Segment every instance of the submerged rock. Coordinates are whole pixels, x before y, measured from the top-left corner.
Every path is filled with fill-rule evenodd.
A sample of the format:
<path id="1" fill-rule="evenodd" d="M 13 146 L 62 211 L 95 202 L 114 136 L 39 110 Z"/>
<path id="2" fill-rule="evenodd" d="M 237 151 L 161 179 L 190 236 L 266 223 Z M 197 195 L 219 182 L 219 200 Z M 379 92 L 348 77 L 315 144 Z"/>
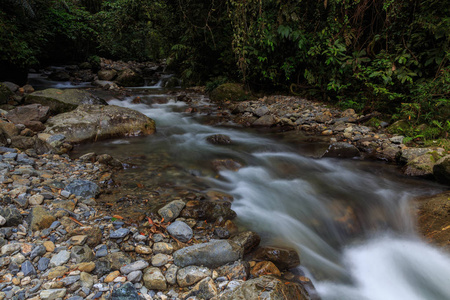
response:
<path id="1" fill-rule="evenodd" d="M 62 134 L 66 137 L 65 142 L 78 143 L 98 140 L 115 137 L 146 135 L 155 133 L 155 122 L 143 114 L 128 108 L 120 107 L 112 105 L 108 106 L 98 105 L 80 105 L 76 110 L 55 116 L 46 122 L 47 128 L 45 132 L 52 134 Z"/>

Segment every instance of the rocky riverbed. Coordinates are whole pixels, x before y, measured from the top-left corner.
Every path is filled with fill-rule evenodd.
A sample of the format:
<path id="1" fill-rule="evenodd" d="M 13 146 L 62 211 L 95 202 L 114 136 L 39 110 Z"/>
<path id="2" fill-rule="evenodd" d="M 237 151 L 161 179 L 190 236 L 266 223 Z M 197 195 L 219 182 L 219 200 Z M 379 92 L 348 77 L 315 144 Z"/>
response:
<path id="1" fill-rule="evenodd" d="M 1 268 L 0 299 L 276 299 L 318 299 L 311 280 L 294 268 L 300 264 L 299 255 L 293 249 L 263 246 L 259 246 L 260 238 L 256 233 L 239 229 L 233 222 L 235 214 L 231 209 L 231 199 L 223 195 L 213 197 L 199 193 L 181 192 L 178 197 L 157 206 L 146 205 L 137 218 L 115 211 L 116 206 L 108 201 L 108 194 L 114 186 L 114 177 L 125 165 L 109 155 L 90 153 L 71 160 L 67 154 L 75 143 L 100 140 L 108 137 L 152 134 L 155 130 L 153 121 L 138 113 L 108 105 L 88 92 L 62 97 L 63 91 L 34 92 L 29 86 L 3 93 L 0 129 L 0 167 L 1 195 L 0 224 Z M 322 156 L 343 158 L 368 157 L 403 163 L 406 175 L 433 176 L 447 184 L 449 155 L 441 148 L 409 148 L 402 143 L 403 137 L 391 135 L 379 129 L 364 125 L 367 116 L 357 116 L 353 110 L 340 111 L 298 97 L 272 96 L 250 101 L 221 103 L 219 109 L 192 103 L 190 93 L 183 92 L 172 95 L 175 99 L 192 104 L 185 112 L 205 112 L 214 116 L 214 122 L 232 120 L 244 126 L 265 127 L 280 130 L 297 130 L 326 137 L 332 143 Z M 238 169 L 235 161 L 219 161 L 217 168 Z M 225 136 L 210 136 L 210 143 L 227 143 L 232 142 Z"/>

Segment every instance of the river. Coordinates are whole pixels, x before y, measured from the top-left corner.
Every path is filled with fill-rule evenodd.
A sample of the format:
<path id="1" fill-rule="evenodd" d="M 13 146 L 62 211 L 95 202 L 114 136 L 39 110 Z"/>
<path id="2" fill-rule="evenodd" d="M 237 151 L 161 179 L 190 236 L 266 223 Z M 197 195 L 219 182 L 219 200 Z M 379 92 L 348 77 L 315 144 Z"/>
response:
<path id="1" fill-rule="evenodd" d="M 194 114 L 186 112 L 187 104 L 179 101 L 162 90 L 153 88 L 151 93 L 142 88 L 134 90 L 135 95 L 124 100 L 110 100 L 109 104 L 124 106 L 140 111 L 156 121 L 158 132 L 150 137 L 110 140 L 77 147 L 74 152 L 76 156 L 89 152 L 108 153 L 122 160 L 132 157 L 140 157 L 140 165 L 125 171 L 120 180 L 137 181 L 153 188 L 159 185 L 185 186 L 202 191 L 214 190 L 227 193 L 235 197 L 232 207 L 238 214 L 237 223 L 241 226 L 259 233 L 265 244 L 290 246 L 295 248 L 300 255 L 302 264 L 300 271 L 311 278 L 322 300 L 400 300 L 439 300 L 450 299 L 450 256 L 426 243 L 415 232 L 414 219 L 411 213 L 410 202 L 414 197 L 441 192 L 445 187 L 425 181 L 406 178 L 399 173 L 396 167 L 379 162 L 313 158 L 327 145 L 323 143 L 311 143 L 299 133 L 290 136 L 239 128 L 232 124 L 206 125 L 211 118 L 205 113 Z M 210 161 L 219 158 L 233 159 L 245 166 L 237 171 L 221 171 L 218 176 L 212 169 Z M 212 134 L 226 134 L 233 140 L 231 145 L 212 145 L 205 140 Z M 209 104 L 200 95 L 196 100 L 200 106 Z M 143 103 L 133 104 L 132 100 L 138 94 Z M 177 172 L 172 167 L 160 172 L 163 165 L 177 166 Z"/>

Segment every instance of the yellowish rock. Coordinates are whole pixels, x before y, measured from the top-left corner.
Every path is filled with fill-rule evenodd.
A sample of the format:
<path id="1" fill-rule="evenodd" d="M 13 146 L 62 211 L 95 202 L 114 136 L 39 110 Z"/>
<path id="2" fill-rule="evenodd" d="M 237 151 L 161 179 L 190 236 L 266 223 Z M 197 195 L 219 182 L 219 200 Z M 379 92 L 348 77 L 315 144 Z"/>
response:
<path id="1" fill-rule="evenodd" d="M 47 252 L 53 252 L 55 250 L 55 246 L 53 242 L 51 241 L 45 241 L 43 244 L 44 247 L 46 248 Z"/>
<path id="2" fill-rule="evenodd" d="M 108 283 L 114 281 L 114 279 L 115 279 L 120 275 L 120 271 L 114 271 L 107 275 L 105 279 L 104 280 L 105 283 Z"/>
<path id="3" fill-rule="evenodd" d="M 95 268 L 95 263 L 93 262 L 83 262 L 85 263 L 81 263 L 76 266 L 77 269 L 83 272 L 89 273 L 93 271 Z"/>

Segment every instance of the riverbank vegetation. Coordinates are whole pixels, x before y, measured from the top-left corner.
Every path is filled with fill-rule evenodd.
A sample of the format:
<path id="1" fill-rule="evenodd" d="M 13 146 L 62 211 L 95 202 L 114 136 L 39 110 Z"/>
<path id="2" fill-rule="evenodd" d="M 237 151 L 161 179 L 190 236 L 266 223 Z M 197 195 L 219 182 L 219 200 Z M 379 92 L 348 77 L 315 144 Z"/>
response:
<path id="1" fill-rule="evenodd" d="M 23 73 L 29 68 L 48 64 L 89 61 L 95 62 L 99 56 L 115 59 L 144 61 L 165 59 L 172 70 L 178 73 L 186 85 L 206 84 L 210 89 L 224 82 L 242 82 L 253 91 L 290 93 L 320 100 L 345 108 L 353 108 L 360 112 L 380 111 L 391 122 L 402 120 L 406 126 L 396 126 L 396 131 L 418 141 L 446 137 L 450 131 L 450 7 L 437 0 L 384 0 L 380 1 L 362 0 L 287 1 L 271 0 L 226 1 L 172 0 L 5 0 L 0 3 L 0 63 L 2 80 L 11 80 L 14 71 Z"/>

